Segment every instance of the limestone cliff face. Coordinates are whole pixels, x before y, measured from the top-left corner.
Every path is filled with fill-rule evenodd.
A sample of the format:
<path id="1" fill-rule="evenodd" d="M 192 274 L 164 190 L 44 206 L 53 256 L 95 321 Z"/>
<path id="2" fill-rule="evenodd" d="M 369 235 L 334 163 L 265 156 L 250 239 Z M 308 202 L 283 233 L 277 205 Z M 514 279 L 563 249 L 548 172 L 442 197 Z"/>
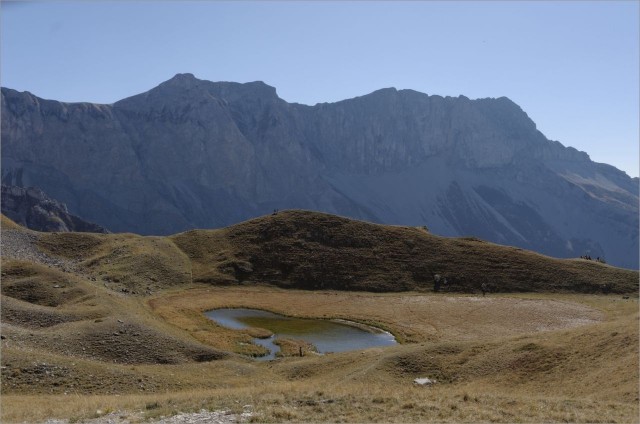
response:
<path id="1" fill-rule="evenodd" d="M 52 199 L 39 189 L 32 187 L 27 188 L 2 185 L 1 192 L 2 213 L 20 225 L 37 231 L 52 232 L 84 232 L 105 233 L 109 232 L 101 226 L 85 221 L 78 217 L 70 214 L 64 204 Z"/>
<path id="2" fill-rule="evenodd" d="M 473 235 L 558 256 L 603 255 L 613 264 L 638 267 L 638 181 L 612 167 L 591 162 L 587 154 L 546 139 L 525 112 L 507 98 L 471 100 L 464 97 L 431 96 L 410 90 L 383 89 L 364 96 L 335 103 L 310 106 L 288 103 L 278 97 L 275 89 L 261 82 L 243 83 L 201 81 L 190 74 L 180 74 L 147 92 L 109 105 L 71 104 L 41 99 L 31 94 L 2 88 L 2 181 L 20 186 L 35 185 L 68 204 L 71 211 L 116 231 L 131 231 L 147 234 L 166 234 L 197 227 L 215 227 L 231 224 L 279 208 L 311 209 L 379 222 L 407 225 L 426 225 L 435 233 L 446 235 Z"/>

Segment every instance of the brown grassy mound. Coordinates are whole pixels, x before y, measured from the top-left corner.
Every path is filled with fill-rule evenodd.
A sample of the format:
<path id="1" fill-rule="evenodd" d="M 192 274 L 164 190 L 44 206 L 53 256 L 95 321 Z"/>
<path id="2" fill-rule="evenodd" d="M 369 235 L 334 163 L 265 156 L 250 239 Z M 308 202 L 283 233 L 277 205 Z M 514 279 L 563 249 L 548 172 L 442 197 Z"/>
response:
<path id="1" fill-rule="evenodd" d="M 41 250 L 48 253 L 68 259 L 81 260 L 96 254 L 100 251 L 100 247 L 109 239 L 109 236 L 105 236 L 101 234 L 85 233 L 42 233 L 38 243 Z"/>
<path id="2" fill-rule="evenodd" d="M 431 290 L 436 273 L 446 277 L 449 285 L 443 289 L 454 291 L 478 291 L 483 282 L 494 292 L 565 291 L 591 293 L 602 291 L 606 284 L 611 292 L 637 292 L 638 273 L 586 260 L 560 260 L 516 248 L 502 246 L 470 238 L 446 238 L 432 235 L 419 228 L 377 225 L 314 212 L 289 211 L 248 221 L 221 230 L 191 231 L 171 237 L 192 260 L 194 282 L 220 284 L 245 283 L 267 283 L 288 288 L 382 291 Z"/>
<path id="3" fill-rule="evenodd" d="M 186 388 L 203 387 L 216 387 L 219 383 L 219 378 L 225 378 L 228 385 L 227 373 L 232 374 L 237 370 L 224 364 L 228 361 L 216 361 L 205 363 L 184 363 L 180 365 L 136 365 L 105 362 L 41 351 L 29 353 L 3 341 L 2 372 L 2 382 L 3 396 L 9 394 L 30 394 L 32 399 L 31 406 L 38 404 L 42 394 L 73 394 L 75 399 L 67 397 L 58 402 L 58 407 L 68 402 L 76 402 L 81 399 L 79 395 L 106 394 L 157 393 L 170 391 L 178 392 Z M 202 367 L 208 367 L 208 373 L 202 373 Z M 43 417 L 36 419 L 27 422 L 40 422 Z M 242 368 L 242 363 L 235 368 Z"/>
<path id="4" fill-rule="evenodd" d="M 179 363 L 189 361 L 204 361 L 223 358 L 225 354 L 198 343 L 186 336 L 177 334 L 153 317 L 141 315 L 141 305 L 134 300 L 121 296 L 116 296 L 102 285 L 88 281 L 76 275 L 45 266 L 24 261 L 4 260 L 2 264 L 2 312 L 3 334 L 10 345 L 32 350 L 66 355 L 71 357 L 86 358 L 114 363 Z"/>
<path id="5" fill-rule="evenodd" d="M 4 295 L 30 303 L 43 306 L 55 307 L 77 301 L 88 294 L 87 290 L 79 286 L 77 279 L 68 274 L 64 274 L 54 269 L 24 261 L 9 261 L 2 268 L 2 281 L 1 291 Z"/>
<path id="6" fill-rule="evenodd" d="M 41 250 L 51 255 L 74 261 L 87 274 L 97 281 L 101 282 L 111 289 L 128 293 L 140 295 L 166 288 L 191 283 L 191 277 L 189 260 L 169 239 L 161 237 L 144 237 L 131 234 L 112 234 L 62 233 L 41 234 L 38 245 Z"/>
<path id="7" fill-rule="evenodd" d="M 58 326 L 42 331 L 32 330 L 27 334 L 18 335 L 7 333 L 14 340 L 21 339 L 24 344 L 46 352 L 112 363 L 143 364 L 175 364 L 193 361 L 198 362 L 209 361 L 224 358 L 226 354 L 186 339 L 165 334 L 158 329 L 143 323 L 132 321 L 130 317 L 119 320 L 114 317 L 107 317 L 94 320 L 87 320 Z"/>
<path id="8" fill-rule="evenodd" d="M 16 325 L 27 328 L 34 328 L 49 327 L 64 323 L 85 319 L 98 318 L 100 315 L 99 311 L 83 313 L 75 311 L 71 312 L 62 311 L 55 308 L 31 304 L 6 296 L 0 297 L 1 307 L 1 320 L 6 324 Z"/>

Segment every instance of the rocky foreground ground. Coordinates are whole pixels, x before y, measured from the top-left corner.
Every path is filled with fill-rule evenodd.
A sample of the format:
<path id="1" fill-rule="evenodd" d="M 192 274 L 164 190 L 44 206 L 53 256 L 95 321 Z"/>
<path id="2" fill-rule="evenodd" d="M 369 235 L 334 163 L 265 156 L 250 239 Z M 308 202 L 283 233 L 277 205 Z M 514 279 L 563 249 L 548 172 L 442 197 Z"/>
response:
<path id="1" fill-rule="evenodd" d="M 247 422 L 253 415 L 250 411 L 250 405 L 244 406 L 245 412 L 237 414 L 222 410 L 218 411 L 209 411 L 203 410 L 193 413 L 182 413 L 169 417 L 162 417 L 144 422 L 152 424 L 219 424 L 242 423 Z M 142 412 L 136 413 L 132 413 L 116 411 L 97 418 L 81 421 L 85 424 L 127 424 L 141 422 L 144 418 Z M 48 420 L 43 424 L 69 424 L 70 420 Z"/>
<path id="2" fill-rule="evenodd" d="M 77 270 L 74 262 L 64 258 L 51 256 L 36 248 L 36 244 L 39 238 L 40 233 L 8 229 L 2 231 L 0 239 L 0 250 L 1 254 L 4 259 L 13 259 L 32 262 L 59 269 L 68 272 Z"/>

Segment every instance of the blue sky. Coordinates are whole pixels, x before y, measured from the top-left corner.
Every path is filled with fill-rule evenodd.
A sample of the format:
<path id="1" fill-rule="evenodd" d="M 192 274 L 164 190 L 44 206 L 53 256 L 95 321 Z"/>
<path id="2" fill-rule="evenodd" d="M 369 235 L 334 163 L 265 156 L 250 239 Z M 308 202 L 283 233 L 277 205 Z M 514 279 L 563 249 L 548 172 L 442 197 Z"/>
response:
<path id="1" fill-rule="evenodd" d="M 523 108 L 547 137 L 589 153 L 593 160 L 612 164 L 633 176 L 638 176 L 639 146 L 639 1 L 608 1 L 526 2 L 522 1 L 424 2 L 248 2 L 171 1 L 117 2 L 35 2 L 11 3 L 1 2 L 1 85 L 57 100 L 109 103 L 147 90 L 181 72 L 191 72 L 201 79 L 245 82 L 261 80 L 277 88 L 279 96 L 288 101 L 309 104 L 342 100 L 386 87 L 409 88 L 426 93 L 474 98 L 507 96 Z"/>

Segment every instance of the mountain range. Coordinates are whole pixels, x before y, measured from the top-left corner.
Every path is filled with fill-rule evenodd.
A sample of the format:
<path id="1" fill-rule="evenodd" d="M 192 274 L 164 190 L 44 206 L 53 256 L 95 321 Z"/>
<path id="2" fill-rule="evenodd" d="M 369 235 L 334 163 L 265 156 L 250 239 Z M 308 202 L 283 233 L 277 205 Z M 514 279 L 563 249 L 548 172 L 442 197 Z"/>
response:
<path id="1" fill-rule="evenodd" d="M 116 232 L 126 231 L 144 234 L 169 234 L 190 229 L 225 226 L 279 209 L 311 209 L 379 223 L 427 227 L 432 233 L 448 236 L 471 236 L 533 250 L 556 257 L 599 256 L 618 266 L 638 269 L 638 180 L 609 165 L 592 162 L 587 154 L 547 139 L 522 109 L 508 98 L 472 99 L 429 95 L 411 90 L 382 89 L 357 98 L 311 106 L 287 102 L 277 96 L 276 89 L 261 82 L 241 83 L 203 81 L 190 74 L 179 74 L 147 92 L 111 104 L 67 103 L 42 99 L 30 93 L 2 88 L 2 184 L 37 187 L 66 204 L 71 212 Z"/>

